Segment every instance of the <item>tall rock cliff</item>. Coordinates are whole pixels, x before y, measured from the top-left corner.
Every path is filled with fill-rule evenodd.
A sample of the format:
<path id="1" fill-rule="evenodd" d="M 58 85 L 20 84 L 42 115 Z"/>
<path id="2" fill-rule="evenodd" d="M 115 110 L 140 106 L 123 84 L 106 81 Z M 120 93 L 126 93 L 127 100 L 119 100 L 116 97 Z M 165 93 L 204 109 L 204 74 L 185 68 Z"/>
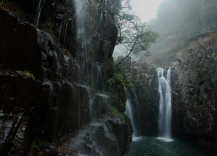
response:
<path id="1" fill-rule="evenodd" d="M 99 0 L 87 1 L 83 2 L 67 0 L 43 0 L 37 1 L 33 0 L 29 1 L 22 0 L 12 1 L 3 0 L 1 4 L 0 17 L 0 89 L 0 155 L 26 155 L 30 154 L 47 155 L 58 155 L 57 153 L 76 155 L 80 154 L 91 155 L 124 155 L 129 147 L 131 136 L 131 127 L 127 118 L 123 115 L 126 97 L 119 92 L 117 100 L 112 99 L 113 94 L 109 93 L 109 86 L 106 81 L 113 76 L 112 56 L 117 36 L 117 31 L 114 20 L 114 15 L 117 11 L 114 5 L 116 1 Z M 118 114 L 112 109 L 118 102 L 120 114 Z M 78 25 L 79 18 L 83 19 L 82 25 Z M 82 4 L 80 10 L 76 4 L 78 2 Z"/>
<path id="2" fill-rule="evenodd" d="M 212 32 L 206 32 L 195 36 L 190 39 L 190 44 L 187 50 L 180 52 L 177 57 L 179 61 L 175 64 L 174 69 L 174 73 L 177 77 L 173 79 L 176 83 L 176 89 L 178 94 L 179 91 L 180 97 L 179 104 L 175 106 L 174 109 L 180 108 L 180 112 L 182 116 L 179 117 L 183 122 L 184 127 L 186 134 L 189 134 L 198 138 L 198 144 L 203 154 L 209 156 L 216 155 L 216 120 L 216 84 L 217 86 L 216 77 L 216 53 L 217 51 L 216 46 L 217 44 L 216 33 Z"/>

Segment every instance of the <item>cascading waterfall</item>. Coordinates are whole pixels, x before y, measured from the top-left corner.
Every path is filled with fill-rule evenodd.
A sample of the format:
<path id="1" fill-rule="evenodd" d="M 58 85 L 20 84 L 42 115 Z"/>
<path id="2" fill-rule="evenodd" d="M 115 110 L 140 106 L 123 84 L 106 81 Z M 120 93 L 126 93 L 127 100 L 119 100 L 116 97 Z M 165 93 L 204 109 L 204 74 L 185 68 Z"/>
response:
<path id="1" fill-rule="evenodd" d="M 68 24 L 70 20 L 71 19 L 67 18 L 66 19 L 62 21 L 60 26 L 58 40 L 58 42 L 60 45 L 61 43 L 64 49 L 65 43 L 66 35 L 68 27 Z"/>
<path id="2" fill-rule="evenodd" d="M 37 29 L 38 26 L 41 14 L 41 11 L 43 6 L 44 0 L 39 0 L 38 3 L 36 13 L 35 22 L 35 26 Z"/>
<path id="3" fill-rule="evenodd" d="M 134 105 L 134 119 L 137 135 L 139 136 L 141 132 L 140 131 L 141 120 L 140 119 L 140 112 L 141 114 L 140 110 L 140 106 L 137 95 L 136 88 L 137 87 L 133 87 L 132 91 L 134 103 L 137 105 Z"/>
<path id="4" fill-rule="evenodd" d="M 86 10 L 85 3 L 87 2 L 80 0 L 75 0 L 76 12 L 77 22 L 76 20 L 77 27 L 76 25 L 77 33 L 77 40 L 81 45 L 80 44 L 81 49 L 79 53 L 77 53 L 77 59 L 81 59 L 82 60 L 81 67 L 84 72 L 88 73 L 88 68 L 87 64 L 88 60 L 88 55 L 89 53 L 87 49 L 87 43 L 86 32 L 86 28 L 85 21 L 86 13 L 85 8 Z"/>
<path id="5" fill-rule="evenodd" d="M 134 120 L 134 116 L 132 106 L 131 97 L 130 93 L 127 93 L 126 109 L 125 113 L 129 118 L 131 121 L 131 122 L 133 129 L 133 137 L 136 137 L 137 135 L 137 131 Z"/>
<path id="6" fill-rule="evenodd" d="M 65 46 L 66 34 L 67 34 L 68 26 L 68 22 L 69 24 L 70 19 L 66 19 L 65 22 L 65 31 L 64 29 L 65 33 L 64 31 L 63 44 L 63 49 Z"/>
<path id="7" fill-rule="evenodd" d="M 104 103 L 107 103 L 108 98 L 107 94 L 103 93 L 101 92 L 103 91 L 104 92 L 104 79 L 103 74 L 100 63 L 96 62 L 95 63 L 97 71 L 97 82 L 100 86 L 96 88 L 97 90 L 93 88 L 91 88 L 93 85 L 89 80 L 91 71 L 88 70 L 90 70 L 88 66 L 89 62 L 89 59 L 90 55 L 87 47 L 89 46 L 89 42 L 90 38 L 87 35 L 87 28 L 86 22 L 87 18 L 89 18 L 86 10 L 87 10 L 88 1 L 76 0 L 75 0 L 76 18 L 77 40 L 79 45 L 76 54 L 76 59 L 79 63 L 80 64 L 81 70 L 86 77 L 86 79 L 82 82 L 78 82 L 80 85 L 87 86 L 91 89 L 91 95 L 89 92 L 89 96 L 90 102 L 89 101 L 90 108 L 90 112 L 92 112 L 93 107 L 92 109 L 93 100 L 95 96 L 99 96 L 103 99 Z M 65 21 L 62 26 L 62 27 L 66 27 L 64 29 L 63 46 L 64 48 L 66 32 L 67 30 L 68 20 L 65 20 Z M 97 29 L 101 29 L 102 25 L 103 17 L 101 11 L 99 13 L 99 22 L 97 25 Z M 105 5 L 106 5 L 107 1 L 105 1 L 107 0 L 103 1 L 99 7 L 100 8 Z M 94 5 L 94 2 L 92 2 L 92 5 Z M 94 91 L 96 91 L 97 92 L 95 94 Z M 99 37 L 101 37 L 100 35 L 99 33 Z M 102 90 L 101 91 L 97 91 L 100 90 Z"/>
<path id="8" fill-rule="evenodd" d="M 171 95 L 170 78 L 171 68 L 168 69 L 166 79 L 164 76 L 164 69 L 160 68 L 157 69 L 157 70 L 159 86 L 158 89 L 160 97 L 159 108 L 159 118 L 158 123 L 159 121 L 158 130 L 160 139 L 162 139 L 165 141 L 172 141 L 171 136 L 171 118 L 172 114 L 171 103 Z"/>

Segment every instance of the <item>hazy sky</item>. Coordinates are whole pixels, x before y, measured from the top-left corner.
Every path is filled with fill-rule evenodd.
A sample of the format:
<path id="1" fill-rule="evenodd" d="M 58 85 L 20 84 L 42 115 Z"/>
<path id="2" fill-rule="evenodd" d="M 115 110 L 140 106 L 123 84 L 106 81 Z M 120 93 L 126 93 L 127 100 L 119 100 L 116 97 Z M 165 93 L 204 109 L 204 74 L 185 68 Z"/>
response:
<path id="1" fill-rule="evenodd" d="M 143 22 L 147 21 L 156 17 L 157 15 L 157 11 L 159 6 L 162 1 L 165 1 L 163 0 L 131 0 L 132 6 L 133 11 L 137 14 L 136 15 L 140 17 Z"/>

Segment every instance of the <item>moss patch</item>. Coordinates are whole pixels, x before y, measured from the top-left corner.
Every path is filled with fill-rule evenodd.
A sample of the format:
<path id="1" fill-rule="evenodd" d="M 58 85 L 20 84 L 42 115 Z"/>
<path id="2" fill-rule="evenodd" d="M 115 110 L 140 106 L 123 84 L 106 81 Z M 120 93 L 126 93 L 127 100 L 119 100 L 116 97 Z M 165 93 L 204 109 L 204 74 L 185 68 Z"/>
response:
<path id="1" fill-rule="evenodd" d="M 30 71 L 25 70 L 24 72 L 23 70 L 23 76 L 30 78 L 34 80 L 35 80 L 35 79 L 34 75 L 29 72 Z"/>
<path id="2" fill-rule="evenodd" d="M 122 120 L 122 121 L 126 121 L 127 117 L 124 113 L 120 112 L 115 106 L 109 105 L 108 108 L 108 112 L 112 114 L 113 115 L 120 117 Z"/>

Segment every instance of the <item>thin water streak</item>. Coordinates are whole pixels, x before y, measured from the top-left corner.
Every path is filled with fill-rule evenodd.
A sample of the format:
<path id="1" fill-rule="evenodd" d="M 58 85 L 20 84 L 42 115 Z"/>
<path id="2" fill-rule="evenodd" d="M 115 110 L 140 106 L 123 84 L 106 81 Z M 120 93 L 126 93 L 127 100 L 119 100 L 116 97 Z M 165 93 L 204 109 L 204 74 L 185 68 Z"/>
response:
<path id="1" fill-rule="evenodd" d="M 38 3 L 37 9 L 36 12 L 36 19 L 35 17 L 36 20 L 35 27 L 38 28 L 39 20 L 40 22 L 41 11 L 43 6 L 44 0 L 39 0 Z"/>
<path id="2" fill-rule="evenodd" d="M 129 118 L 131 121 L 131 122 L 133 129 L 133 137 L 136 137 L 137 135 L 137 130 L 135 124 L 133 110 L 132 106 L 131 97 L 130 93 L 127 93 L 126 109 L 125 113 Z"/>

